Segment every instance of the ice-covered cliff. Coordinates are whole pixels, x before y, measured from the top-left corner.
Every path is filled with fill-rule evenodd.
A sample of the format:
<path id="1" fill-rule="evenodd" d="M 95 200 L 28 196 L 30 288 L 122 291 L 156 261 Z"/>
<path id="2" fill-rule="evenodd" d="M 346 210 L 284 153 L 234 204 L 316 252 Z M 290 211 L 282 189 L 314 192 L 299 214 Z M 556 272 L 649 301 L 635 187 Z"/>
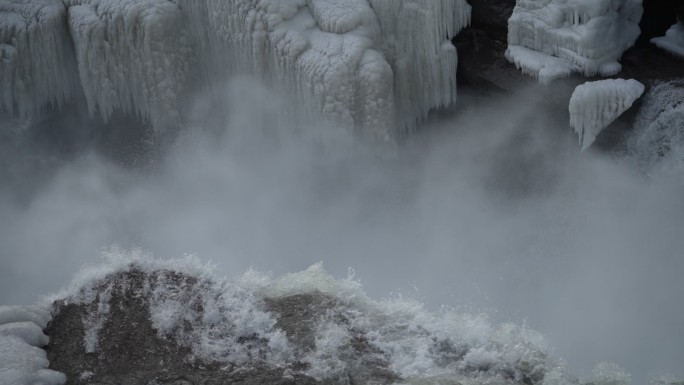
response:
<path id="1" fill-rule="evenodd" d="M 625 50 L 633 45 L 640 33 L 639 22 L 643 12 L 641 0 L 518 0 L 508 24 L 508 46 L 506 57 L 526 74 L 536 77 L 541 83 L 548 83 L 559 77 L 567 76 L 575 72 L 588 76 L 599 75 L 608 76 L 620 72 L 621 66 L 618 61 Z"/>
<path id="2" fill-rule="evenodd" d="M 161 0 L 141 2 L 130 0 L 1 0 L 0 8 L 0 53 L 3 59 L 0 77 L 4 85 L 0 98 L 0 111 L 26 116 L 34 114 L 48 103 L 60 105 L 79 92 L 84 95 L 89 111 L 106 120 L 116 109 L 128 114 L 136 114 L 159 128 L 180 123 L 186 94 L 220 79 L 243 73 L 255 75 L 293 98 L 293 106 L 302 114 L 321 114 L 339 123 L 384 138 L 415 127 L 432 108 L 451 105 L 455 102 L 457 54 L 449 39 L 469 23 L 470 7 L 465 0 L 343 0 L 233 0 L 229 1 Z"/>

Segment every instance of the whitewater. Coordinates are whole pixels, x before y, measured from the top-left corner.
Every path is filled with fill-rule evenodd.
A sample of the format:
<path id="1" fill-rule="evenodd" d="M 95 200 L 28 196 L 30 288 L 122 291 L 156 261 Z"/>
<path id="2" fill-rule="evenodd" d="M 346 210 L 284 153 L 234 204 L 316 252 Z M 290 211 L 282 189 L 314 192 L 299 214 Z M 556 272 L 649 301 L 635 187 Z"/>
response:
<path id="1" fill-rule="evenodd" d="M 155 328 L 145 338 L 169 343 L 184 354 L 177 365 L 215 363 L 228 375 L 255 367 L 285 380 L 359 384 L 372 377 L 388 384 L 681 384 L 684 346 L 681 273 L 684 269 L 684 143 L 681 80 L 646 88 L 630 80 L 587 83 L 568 106 L 572 124 L 580 138 L 581 152 L 565 118 L 539 102 L 540 88 L 533 87 L 505 96 L 456 89 L 457 53 L 448 40 L 470 22 L 467 2 L 406 0 L 396 9 L 389 1 L 346 1 L 327 8 L 324 1 L 85 1 L 0 1 L 0 9 L 13 23 L 0 25 L 1 91 L 0 102 L 0 378 L 19 384 L 56 384 L 107 380 L 101 372 L 58 373 L 47 359 L 60 332 L 54 322 L 80 327 L 83 337 L 66 339 L 88 356 L 106 356 L 117 348 L 107 340 L 122 293 L 147 305 L 137 316 Z M 587 148 L 601 130 L 641 97 L 635 123 L 623 146 L 610 153 Z M 538 72 L 548 60 L 529 51 L 552 52 L 553 38 L 543 46 L 527 46 L 507 55 L 526 72 L 548 83 L 559 74 Z M 619 71 L 613 49 L 594 63 L 572 51 L 559 76 Z M 616 37 L 619 51 L 633 43 L 634 10 L 618 16 L 611 7 L 592 9 L 612 32 L 624 21 L 627 34 Z M 303 298 L 319 312 L 301 314 L 306 342 L 293 337 L 286 305 L 299 310 Z M 521 25 L 540 16 L 524 6 L 512 27 L 526 37 Z M 565 42 L 576 48 L 597 41 L 595 32 L 580 26 L 584 40 Z M 135 16 L 147 29 L 132 28 L 122 15 Z M 219 21 L 237 13 L 246 17 L 223 25 Z M 59 312 L 71 305 L 85 313 Z"/>

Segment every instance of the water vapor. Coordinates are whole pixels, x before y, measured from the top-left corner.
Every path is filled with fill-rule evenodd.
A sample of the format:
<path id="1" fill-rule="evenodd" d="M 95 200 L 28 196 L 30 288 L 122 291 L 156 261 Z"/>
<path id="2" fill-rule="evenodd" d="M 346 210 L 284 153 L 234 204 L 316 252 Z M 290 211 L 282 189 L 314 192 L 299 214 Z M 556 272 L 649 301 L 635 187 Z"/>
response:
<path id="1" fill-rule="evenodd" d="M 128 167 L 101 150 L 82 145 L 68 157 L 33 155 L 33 141 L 15 139 L 31 134 L 24 129 L 3 140 L 2 174 L 7 182 L 0 189 L 0 304 L 28 303 L 65 285 L 81 264 L 96 261 L 104 247 L 142 248 L 158 257 L 176 257 L 190 252 L 215 262 L 225 275 L 238 275 L 250 267 L 276 274 L 299 271 L 319 261 L 335 276 L 346 276 L 348 267 L 353 267 L 369 295 L 376 297 L 396 295 L 414 296 L 434 308 L 443 305 L 488 312 L 495 320 L 523 322 L 547 335 L 550 344 L 579 374 L 587 374 L 597 361 L 611 360 L 631 371 L 635 383 L 644 383 L 653 375 L 680 372 L 684 354 L 684 320 L 682 272 L 684 268 L 684 187 L 675 179 L 646 177 L 625 161 L 597 152 L 580 152 L 564 121 L 534 102 L 529 90 L 502 100 L 463 95 L 462 108 L 435 118 L 415 137 L 394 145 L 364 143 L 343 127 L 324 122 L 296 123 L 286 112 L 288 102 L 252 80 L 238 78 L 189 107 L 192 117 L 175 142 L 148 167 Z"/>

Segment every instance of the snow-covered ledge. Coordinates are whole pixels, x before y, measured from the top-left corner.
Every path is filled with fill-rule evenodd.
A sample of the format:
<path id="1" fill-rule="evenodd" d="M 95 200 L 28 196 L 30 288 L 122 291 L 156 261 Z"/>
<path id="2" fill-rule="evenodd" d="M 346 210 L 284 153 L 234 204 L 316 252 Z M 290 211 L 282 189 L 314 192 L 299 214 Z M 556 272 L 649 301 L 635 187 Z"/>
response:
<path id="1" fill-rule="evenodd" d="M 578 73 L 588 76 L 599 75 L 610 76 L 620 72 L 621 66 L 618 61 L 624 51 L 633 45 L 640 33 L 639 22 L 643 13 L 642 0 L 518 0 L 508 24 L 508 47 L 505 57 L 523 72 L 538 79 L 540 83 L 546 84 L 558 78 Z"/>
<path id="2" fill-rule="evenodd" d="M 569 102 L 570 124 L 578 135 L 580 144 L 583 151 L 587 149 L 595 140 L 598 134 L 631 106 L 643 93 L 645 88 L 643 84 L 633 79 L 608 79 L 584 83 L 576 87 Z"/>
<path id="3" fill-rule="evenodd" d="M 3 384 L 22 385 L 63 385 L 66 381 L 64 374 L 48 369 L 49 363 L 46 352 L 39 347 L 47 345 L 50 339 L 42 332 L 51 318 L 49 307 L 35 306 L 0 306 L 0 378 Z"/>

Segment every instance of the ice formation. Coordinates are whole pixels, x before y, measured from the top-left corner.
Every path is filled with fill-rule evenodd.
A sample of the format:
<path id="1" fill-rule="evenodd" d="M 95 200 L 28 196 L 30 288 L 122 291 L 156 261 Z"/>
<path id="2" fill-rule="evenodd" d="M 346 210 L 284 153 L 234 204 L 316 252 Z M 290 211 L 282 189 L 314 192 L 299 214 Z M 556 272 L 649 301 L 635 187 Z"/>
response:
<path id="1" fill-rule="evenodd" d="M 626 80 L 622 79 L 609 79 L 591 82 L 587 82 L 575 88 L 569 102 L 570 124 L 578 135 L 582 150 L 586 150 L 594 141 L 597 135 L 631 106 L 644 92 L 644 85 L 633 79 Z"/>
<path id="2" fill-rule="evenodd" d="M 269 77 L 271 82 L 304 102 L 299 107 L 307 112 L 321 112 L 337 121 L 383 137 L 392 136 L 391 128 L 397 125 L 411 129 L 433 108 L 453 104 L 456 94 L 456 51 L 448 40 L 469 23 L 471 7 L 463 0 L 347 0 L 341 1 L 311 0 L 272 0 L 223 2 L 219 1 L 177 0 L 188 15 L 195 40 L 207 42 L 202 50 L 208 64 L 231 63 L 232 70 L 244 70 Z"/>
<path id="3" fill-rule="evenodd" d="M 526 74 L 536 77 L 541 83 L 546 84 L 557 78 L 576 72 L 589 76 L 598 75 L 607 76 L 616 74 L 622 69 L 618 61 L 625 50 L 633 45 L 640 33 L 639 22 L 643 12 L 641 0 L 518 0 L 508 24 L 508 47 L 506 57 Z"/>
<path id="4" fill-rule="evenodd" d="M 39 348 L 48 344 L 48 338 L 42 331 L 50 318 L 49 309 L 39 306 L 0 306 L 0 378 L 3 384 L 20 385 L 63 385 L 66 381 L 66 377 L 61 373 L 48 369 L 48 362 L 45 351 Z"/>
<path id="5" fill-rule="evenodd" d="M 137 1 L 125 0 L 67 0 L 68 12 L 68 23 L 75 51 L 82 88 L 91 116 L 98 112 L 106 122 L 115 109 L 131 114 L 136 114 L 151 121 L 157 128 L 179 121 L 177 96 L 181 93 L 190 55 L 189 44 L 183 34 L 183 24 L 179 7 L 166 0 Z"/>
<path id="6" fill-rule="evenodd" d="M 78 86 L 76 79 L 75 62 L 68 28 L 66 22 L 67 9 L 61 0 L 0 0 L 0 111 L 8 111 L 25 118 L 35 114 L 46 104 L 60 105 L 74 94 Z"/>
<path id="7" fill-rule="evenodd" d="M 636 162 L 639 169 L 654 177 L 661 176 L 684 185 L 684 81 L 679 80 L 657 84 L 647 93 L 635 121 L 634 129 L 627 141 L 628 155 Z"/>
<path id="8" fill-rule="evenodd" d="M 176 123 L 182 119 L 181 103 L 190 83 L 200 79 L 205 83 L 244 72 L 254 74 L 293 97 L 295 106 L 303 113 L 323 114 L 337 122 L 383 137 L 393 136 L 391 127 L 412 128 L 433 108 L 453 104 L 456 96 L 456 74 L 457 54 L 449 39 L 470 22 L 470 7 L 465 0 L 236 0 L 230 1 L 208 0 L 141 1 L 129 0 L 0 0 L 0 57 L 4 64 L 0 71 L 4 86 L 0 98 L 0 110 L 30 115 L 47 103 L 59 104 L 69 99 L 80 86 L 90 112 L 106 119 L 116 110 L 136 114 L 158 126 Z"/>
<path id="9" fill-rule="evenodd" d="M 679 57 L 684 58 L 684 21 L 680 21 L 667 30 L 665 36 L 652 38 L 650 41 L 661 49 L 665 50 L 674 55 Z"/>

